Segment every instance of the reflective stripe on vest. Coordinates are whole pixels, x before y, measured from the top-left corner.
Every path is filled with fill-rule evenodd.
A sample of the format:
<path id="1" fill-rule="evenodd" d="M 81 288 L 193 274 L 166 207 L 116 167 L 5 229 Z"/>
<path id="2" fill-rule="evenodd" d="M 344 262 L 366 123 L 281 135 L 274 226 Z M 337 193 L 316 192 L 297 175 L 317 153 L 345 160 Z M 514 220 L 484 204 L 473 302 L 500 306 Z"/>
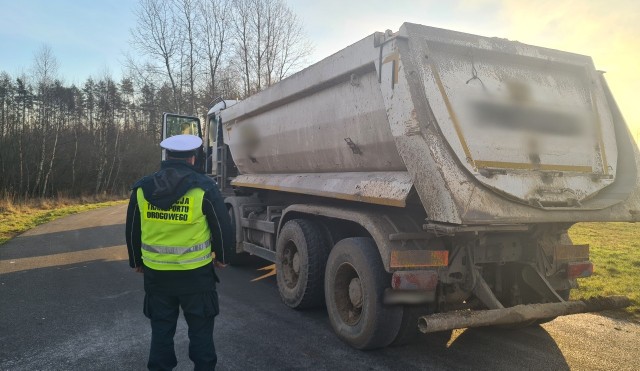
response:
<path id="1" fill-rule="evenodd" d="M 154 245 L 156 246 L 148 245 L 143 243 L 141 247 L 144 250 L 151 252 L 163 254 L 181 255 L 192 252 L 203 250 L 210 247 L 210 240 L 208 240 L 203 243 L 188 247 L 187 248 L 174 246 L 164 246 Z"/>
<path id="2" fill-rule="evenodd" d="M 212 257 L 212 253 L 210 253 L 206 255 L 205 256 L 189 260 L 184 260 L 179 262 L 175 262 L 159 261 L 148 258 L 145 259 L 145 263 L 146 265 L 149 261 L 150 262 L 157 264 L 163 264 L 167 265 L 176 264 L 186 264 L 199 262 L 204 260 L 211 259 Z"/>
<path id="3" fill-rule="evenodd" d="M 167 210 L 161 209 L 149 203 L 145 198 L 142 189 L 138 187 L 137 191 L 138 205 L 141 216 L 141 228 L 142 256 L 145 266 L 158 270 L 188 270 L 201 267 L 211 262 L 213 258 L 210 239 L 210 232 L 206 217 L 202 211 L 202 204 L 204 196 L 204 191 L 198 187 L 190 190 Z"/>

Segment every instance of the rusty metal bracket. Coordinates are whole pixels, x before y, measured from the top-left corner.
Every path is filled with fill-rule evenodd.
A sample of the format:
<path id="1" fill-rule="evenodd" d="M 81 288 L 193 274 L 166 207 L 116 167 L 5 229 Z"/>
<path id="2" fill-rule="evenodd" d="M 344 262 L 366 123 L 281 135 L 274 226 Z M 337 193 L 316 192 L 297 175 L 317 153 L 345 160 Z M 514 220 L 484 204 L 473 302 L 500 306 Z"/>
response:
<path id="1" fill-rule="evenodd" d="M 244 241 L 243 246 L 244 251 L 269 261 L 274 262 L 276 261 L 276 254 L 275 252 L 254 244 Z"/>
<path id="2" fill-rule="evenodd" d="M 564 301 L 551 286 L 548 281 L 544 278 L 540 272 L 533 267 L 528 265 L 524 265 L 522 271 L 522 277 L 525 283 L 544 298 L 552 302 L 564 302 Z"/>
<path id="3" fill-rule="evenodd" d="M 426 232 L 434 234 L 436 237 L 447 236 L 454 236 L 457 230 L 457 227 L 452 226 L 448 226 L 434 223 L 428 223 L 423 225 L 423 228 Z"/>
<path id="4" fill-rule="evenodd" d="M 427 221 L 427 223 L 423 225 L 423 230 L 429 233 L 434 233 L 436 237 L 445 236 L 452 236 L 457 233 L 480 232 L 523 232 L 529 230 L 530 226 L 522 224 L 509 224 L 487 225 L 465 225 L 455 226 L 438 223 L 430 221 Z"/>
<path id="5" fill-rule="evenodd" d="M 478 270 L 477 266 L 472 266 L 470 270 L 473 277 L 475 283 L 472 291 L 475 296 L 486 306 L 490 309 L 500 309 L 504 308 L 504 307 L 491 290 L 491 289 L 482 276 Z"/>

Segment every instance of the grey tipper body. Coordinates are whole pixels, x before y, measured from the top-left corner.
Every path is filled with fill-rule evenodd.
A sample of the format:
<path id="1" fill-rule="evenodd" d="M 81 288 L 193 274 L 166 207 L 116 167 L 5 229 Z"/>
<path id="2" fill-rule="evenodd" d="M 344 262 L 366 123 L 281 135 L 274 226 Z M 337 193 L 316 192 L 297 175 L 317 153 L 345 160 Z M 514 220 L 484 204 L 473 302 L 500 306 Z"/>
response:
<path id="1" fill-rule="evenodd" d="M 638 221 L 640 217 L 640 154 L 601 72 L 597 71 L 590 57 L 513 42 L 406 23 L 396 32 L 378 32 L 242 101 L 221 101 L 208 112 L 205 151 L 210 157 L 209 174 L 216 176 L 235 224 L 237 244 L 234 256 L 239 263 L 246 252 L 276 262 L 279 290 L 285 304 L 296 309 L 325 304 L 336 334 L 355 348 L 367 349 L 405 342 L 418 335 L 418 321 L 423 332 L 495 323 L 524 325 L 550 320 L 555 316 L 627 305 L 624 298 L 578 304 L 567 302 L 569 291 L 592 272 L 588 246 L 573 245 L 566 232 L 573 223 L 585 221 Z M 458 315 L 456 311 L 483 311 L 482 320 Z"/>
<path id="2" fill-rule="evenodd" d="M 638 151 L 601 74 L 595 70 L 590 57 L 531 46 L 502 39 L 483 37 L 405 23 L 397 34 L 374 34 L 222 112 L 225 140 L 242 175 L 236 179 L 238 183 L 273 189 L 292 190 L 302 193 L 344 196 L 374 203 L 404 203 L 413 186 L 430 220 L 458 224 L 524 223 L 558 221 L 632 221 L 640 208 L 640 190 L 638 186 Z M 518 114 L 566 118 L 568 127 L 581 125 L 587 127 L 575 132 L 529 132 L 515 128 L 482 125 L 473 110 L 482 105 L 500 107 L 509 105 Z M 245 150 L 244 135 L 256 138 L 251 153 Z M 533 140 L 538 140 L 537 148 L 526 148 Z"/>

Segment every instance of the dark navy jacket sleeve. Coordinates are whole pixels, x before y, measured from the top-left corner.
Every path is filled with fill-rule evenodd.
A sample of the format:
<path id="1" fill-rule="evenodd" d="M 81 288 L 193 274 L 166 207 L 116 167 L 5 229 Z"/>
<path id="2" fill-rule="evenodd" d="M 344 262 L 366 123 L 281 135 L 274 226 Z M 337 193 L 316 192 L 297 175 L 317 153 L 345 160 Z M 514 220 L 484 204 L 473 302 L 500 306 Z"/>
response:
<path id="1" fill-rule="evenodd" d="M 223 263 L 228 263 L 225 256 L 225 251 L 231 251 L 235 250 L 235 235 L 231 223 L 228 212 L 223 199 L 217 187 L 214 187 L 205 192 L 203 203 L 203 213 L 206 215 L 212 238 L 212 249 L 215 254 L 217 260 Z"/>
<path id="2" fill-rule="evenodd" d="M 130 267 L 134 268 L 142 266 L 141 251 L 141 233 L 140 212 L 138 206 L 136 189 L 134 189 L 131 195 L 127 211 L 125 235 L 126 233 L 126 241 L 129 258 L 129 263 Z"/>

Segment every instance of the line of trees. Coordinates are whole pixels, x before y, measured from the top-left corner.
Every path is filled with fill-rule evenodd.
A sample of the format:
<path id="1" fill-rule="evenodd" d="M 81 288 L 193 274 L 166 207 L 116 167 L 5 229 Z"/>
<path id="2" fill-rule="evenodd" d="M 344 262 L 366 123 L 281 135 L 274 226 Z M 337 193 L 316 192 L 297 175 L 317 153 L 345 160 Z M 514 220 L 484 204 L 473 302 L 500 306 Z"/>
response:
<path id="1" fill-rule="evenodd" d="M 131 31 L 131 42 L 136 52 L 135 56 L 129 55 L 123 68 L 123 78 L 116 82 L 108 73 L 89 78 L 81 85 L 66 85 L 58 74 L 58 63 L 50 48 L 44 45 L 35 55 L 32 69 L 18 76 L 0 73 L 0 195 L 18 198 L 44 197 L 57 195 L 72 196 L 109 193 L 124 194 L 136 179 L 157 169 L 160 155 L 159 146 L 162 111 L 203 116 L 214 97 L 243 98 L 267 87 L 299 69 L 311 50 L 304 38 L 300 22 L 282 0 L 140 0 L 136 11 L 137 23 Z"/>
<path id="2" fill-rule="evenodd" d="M 304 35 L 301 22 L 283 0 L 140 0 L 136 13 L 137 23 L 131 31 L 131 44 L 137 54 L 127 56 L 126 68 L 139 84 L 150 83 L 156 86 L 165 84 L 171 90 L 173 110 L 189 114 L 199 114 L 215 97 L 241 98 L 251 95 L 279 81 L 302 67 L 312 49 Z"/>
<path id="3" fill-rule="evenodd" d="M 124 193 L 135 179 L 157 167 L 159 159 L 158 139 L 162 112 L 170 106 L 171 92 L 165 87 L 157 88 L 151 85 L 143 85 L 136 90 L 131 79 L 125 78 L 118 82 L 108 75 L 97 78 L 89 78 L 80 86 L 64 84 L 57 76 L 57 62 L 50 49 L 44 46 L 36 55 L 32 72 L 14 78 L 5 72 L 0 73 L 0 190 L 4 196 L 23 199 L 56 195 L 71 196 L 108 193 Z"/>

